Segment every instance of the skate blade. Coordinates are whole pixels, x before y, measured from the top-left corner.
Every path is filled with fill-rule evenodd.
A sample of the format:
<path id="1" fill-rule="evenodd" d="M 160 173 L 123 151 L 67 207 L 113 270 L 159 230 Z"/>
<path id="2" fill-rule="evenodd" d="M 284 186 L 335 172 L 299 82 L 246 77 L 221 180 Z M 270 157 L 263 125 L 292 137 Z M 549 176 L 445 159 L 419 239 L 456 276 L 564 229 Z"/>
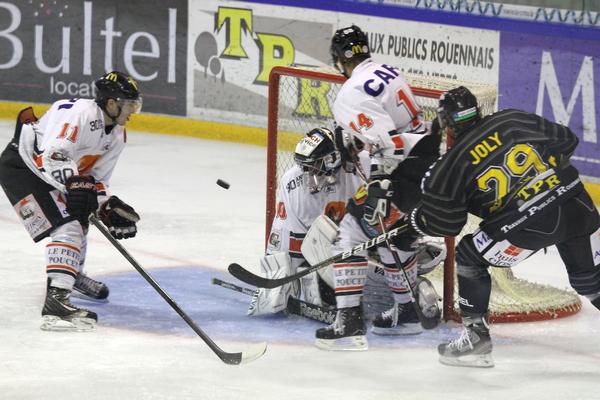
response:
<path id="1" fill-rule="evenodd" d="M 475 368 L 489 368 L 494 367 L 494 362 L 491 353 L 485 354 L 475 354 L 467 355 L 459 357 L 448 357 L 440 355 L 439 359 L 440 363 L 450 366 L 470 367 Z"/>
<path id="2" fill-rule="evenodd" d="M 353 336 L 337 339 L 315 339 L 315 346 L 320 349 L 324 350 L 333 351 L 364 351 L 368 350 L 368 342 L 366 336 L 362 335 L 357 336 Z"/>
<path id="3" fill-rule="evenodd" d="M 96 320 L 89 318 L 73 318 L 71 321 L 62 319 L 56 316 L 51 316 L 47 315 L 43 317 L 43 322 L 39 329 L 44 331 L 65 332 L 86 332 L 95 330 L 96 324 Z"/>
<path id="4" fill-rule="evenodd" d="M 98 303 L 107 303 L 109 302 L 108 298 L 99 299 L 87 295 L 74 289 L 71 294 L 71 297 L 74 298 L 82 299 L 88 301 Z"/>
<path id="5" fill-rule="evenodd" d="M 409 324 L 400 324 L 394 327 L 390 328 L 385 328 L 372 326 L 371 331 L 372 333 L 383 336 L 397 336 L 414 335 L 419 334 L 423 332 L 423 330 L 420 323 L 411 323 Z"/>

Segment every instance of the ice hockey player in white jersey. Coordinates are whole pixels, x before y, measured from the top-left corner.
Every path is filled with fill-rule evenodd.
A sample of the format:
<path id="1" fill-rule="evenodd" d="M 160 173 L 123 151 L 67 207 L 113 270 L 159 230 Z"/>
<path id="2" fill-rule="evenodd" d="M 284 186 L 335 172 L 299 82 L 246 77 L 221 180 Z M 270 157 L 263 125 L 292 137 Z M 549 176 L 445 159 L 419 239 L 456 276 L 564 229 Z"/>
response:
<path id="1" fill-rule="evenodd" d="M 98 212 L 99 217 L 117 240 L 136 236 L 139 217 L 133 208 L 109 193 L 109 182 L 115 166 L 127 140 L 125 126 L 131 115 L 141 111 L 142 101 L 136 80 L 120 72 L 114 71 L 101 76 L 95 83 L 95 99 L 80 99 L 58 100 L 38 121 L 31 107 L 23 110 L 18 114 L 14 137 L 0 157 L 0 184 L 34 242 L 51 237 L 45 248 L 47 280 L 47 293 L 42 311 L 43 321 L 41 328 L 45 330 L 67 330 L 82 331 L 94 329 L 97 319 L 96 313 L 74 306 L 70 301 L 71 294 L 77 294 L 90 300 L 106 301 L 109 291 L 106 285 L 87 276 L 83 272 L 87 246 L 88 218 L 91 213 Z"/>
<path id="2" fill-rule="evenodd" d="M 423 120 L 421 110 L 401 72 L 395 67 L 378 63 L 371 59 L 367 36 L 359 27 L 354 25 L 335 31 L 330 49 L 335 67 L 348 78 L 338 93 L 333 108 L 334 117 L 338 126 L 336 133 L 342 154 L 352 154 L 364 148 L 371 154 L 369 183 L 364 191 L 357 193 L 347 207 L 348 212 L 341 223 L 339 237 L 334 250 L 341 252 L 380 234 L 384 225 L 386 230 L 397 227 L 404 216 L 420 198 L 419 183 L 426 169 L 439 155 L 440 137 L 429 133 L 429 124 Z M 360 305 L 367 273 L 366 254 L 334 265 L 335 275 L 334 283 L 338 311 L 336 321 L 331 325 L 316 332 L 316 347 L 331 350 L 366 350 L 368 345 L 365 333 L 366 328 Z M 412 235 L 400 235 L 394 239 L 395 251 L 402 265 L 397 265 L 390 249 L 385 246 L 377 249 L 385 269 L 385 276 L 394 294 L 395 306 L 373 319 L 373 333 L 387 335 L 420 334 L 421 327 L 413 306 L 408 285 L 400 268 L 404 269 L 414 290 L 417 280 L 417 267 L 414 244 L 417 237 Z"/>
<path id="3" fill-rule="evenodd" d="M 285 172 L 278 187 L 276 211 L 268 241 L 267 254 L 260 262 L 263 274 L 269 278 L 279 278 L 296 273 L 299 268 L 307 267 L 301 251 L 301 246 L 306 235 L 315 220 L 321 215 L 325 215 L 337 225 L 346 213 L 346 202 L 364 182 L 353 170 L 346 170 L 342 164 L 340 152 L 336 148 L 333 132 L 326 128 L 315 128 L 308 132 L 297 145 L 294 153 L 295 165 Z M 333 292 L 326 283 L 331 280 L 325 271 L 321 276 L 314 273 L 308 275 L 301 280 L 301 284 L 289 284 L 270 290 L 260 289 L 252 300 L 248 313 L 254 315 L 275 313 L 285 309 L 288 297 L 302 298 L 309 303 L 321 306 L 334 305 Z M 368 163 L 368 154 L 364 153 L 362 161 Z"/>

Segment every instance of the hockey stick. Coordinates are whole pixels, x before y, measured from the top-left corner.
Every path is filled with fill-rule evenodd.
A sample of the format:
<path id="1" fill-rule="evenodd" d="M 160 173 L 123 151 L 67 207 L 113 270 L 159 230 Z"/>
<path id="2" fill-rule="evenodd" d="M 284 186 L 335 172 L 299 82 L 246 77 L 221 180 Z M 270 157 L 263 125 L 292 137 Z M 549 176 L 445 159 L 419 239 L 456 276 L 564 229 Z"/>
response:
<path id="1" fill-rule="evenodd" d="M 337 309 L 331 308 L 327 308 L 306 302 L 289 296 L 287 304 L 286 311 L 290 314 L 301 316 L 309 319 L 328 324 L 334 323 Z M 233 283 L 224 281 L 217 278 L 212 278 L 212 283 L 219 286 L 251 296 L 253 296 L 256 291 L 249 288 L 239 286 Z"/>
<path id="2" fill-rule="evenodd" d="M 421 325 L 425 329 L 431 329 L 434 327 L 431 323 L 431 320 L 426 318 L 423 314 L 421 308 L 417 302 L 415 292 L 409 281 L 407 272 L 404 268 L 404 266 L 395 250 L 395 246 L 390 242 L 388 237 L 386 237 L 385 240 L 386 245 L 393 257 L 397 267 L 402 273 L 404 279 L 408 288 L 409 294 L 410 294 L 411 304 L 413 307 Z M 381 230 L 384 234 L 386 232 L 385 225 L 380 214 L 378 217 Z"/>
<path id="3" fill-rule="evenodd" d="M 90 214 L 89 220 L 109 241 L 130 263 L 142 276 L 180 316 L 224 363 L 232 365 L 236 365 L 250 362 L 262 356 L 266 351 L 267 346 L 266 342 L 259 343 L 251 347 L 247 351 L 236 353 L 232 353 L 226 352 L 217 346 L 213 340 L 197 326 L 194 322 L 177 304 L 139 264 L 129 253 L 110 233 L 94 214 Z"/>
<path id="4" fill-rule="evenodd" d="M 268 279 L 255 274 L 245 269 L 237 263 L 233 263 L 229 265 L 228 270 L 234 277 L 250 285 L 271 289 L 280 286 L 298 279 L 315 271 L 331 264 L 350 258 L 358 253 L 382 243 L 388 239 L 396 236 L 403 232 L 407 229 L 408 224 L 404 224 L 367 241 L 355 246 L 349 250 L 335 255 L 297 273 L 283 278 L 275 279 Z"/>
<path id="5" fill-rule="evenodd" d="M 217 278 L 212 278 L 211 283 L 215 285 L 235 291 L 236 291 L 249 296 L 253 296 L 256 292 L 258 290 L 249 289 L 251 288 L 242 287 L 230 282 L 227 282 Z"/>

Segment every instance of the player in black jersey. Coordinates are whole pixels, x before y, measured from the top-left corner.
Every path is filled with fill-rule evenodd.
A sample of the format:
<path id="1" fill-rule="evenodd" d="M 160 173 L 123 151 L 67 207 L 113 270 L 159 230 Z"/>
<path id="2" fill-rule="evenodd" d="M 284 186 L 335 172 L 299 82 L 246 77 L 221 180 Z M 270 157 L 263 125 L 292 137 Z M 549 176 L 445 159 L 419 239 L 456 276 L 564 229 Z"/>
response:
<path id="1" fill-rule="evenodd" d="M 422 181 L 422 203 L 411 212 L 411 225 L 420 233 L 435 236 L 456 236 L 465 224 L 469 213 L 482 218 L 479 228 L 462 238 L 457 247 L 456 258 L 460 305 L 465 329 L 460 338 L 438 347 L 441 362 L 450 365 L 493 367 L 492 344 L 486 319 L 491 288 L 491 282 L 488 267 L 511 267 L 542 248 L 555 244 L 566 267 L 571 286 L 600 310 L 600 216 L 579 178 L 579 172 L 569 161 L 579 141 L 568 127 L 549 121 L 535 114 L 509 109 L 481 118 L 476 98 L 467 88 L 459 87 L 448 92 L 440 98 L 438 113 L 440 124 L 455 140 L 453 147 L 432 165 Z"/>

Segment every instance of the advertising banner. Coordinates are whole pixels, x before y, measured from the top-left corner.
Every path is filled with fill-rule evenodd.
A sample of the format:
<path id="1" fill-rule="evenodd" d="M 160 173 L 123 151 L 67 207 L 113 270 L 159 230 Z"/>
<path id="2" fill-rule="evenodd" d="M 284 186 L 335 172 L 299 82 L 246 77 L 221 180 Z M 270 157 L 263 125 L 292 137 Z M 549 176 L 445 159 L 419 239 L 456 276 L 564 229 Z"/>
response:
<path id="1" fill-rule="evenodd" d="M 109 0 L 97 1 L 63 0 L 50 1 L 40 0 L 9 0 L 0 2 L 0 100 L 10 100 L 49 103 L 62 98 L 93 97 L 93 81 L 106 72 L 114 70 L 125 72 L 137 80 L 144 97 L 143 111 L 183 115 L 186 111 L 187 0 Z"/>
<path id="2" fill-rule="evenodd" d="M 258 126 L 266 126 L 268 76 L 272 67 L 293 65 L 321 67 L 331 65 L 329 50 L 332 35 L 338 28 L 356 24 L 369 35 L 371 50 L 374 60 L 396 66 L 403 71 L 418 75 L 474 81 L 496 85 L 498 77 L 499 37 L 497 32 L 353 14 L 233 1 L 191 0 L 189 12 L 188 115 L 195 118 Z"/>
<path id="3" fill-rule="evenodd" d="M 499 109 L 516 108 L 536 113 L 549 119 L 570 127 L 581 140 L 573 158 L 574 163 L 583 175 L 600 178 L 600 150 L 599 137 L 600 117 L 597 110 L 600 103 L 600 45 L 597 41 L 575 40 L 566 38 L 546 37 L 537 35 L 502 32 L 501 37 L 501 45 L 499 95 Z"/>

